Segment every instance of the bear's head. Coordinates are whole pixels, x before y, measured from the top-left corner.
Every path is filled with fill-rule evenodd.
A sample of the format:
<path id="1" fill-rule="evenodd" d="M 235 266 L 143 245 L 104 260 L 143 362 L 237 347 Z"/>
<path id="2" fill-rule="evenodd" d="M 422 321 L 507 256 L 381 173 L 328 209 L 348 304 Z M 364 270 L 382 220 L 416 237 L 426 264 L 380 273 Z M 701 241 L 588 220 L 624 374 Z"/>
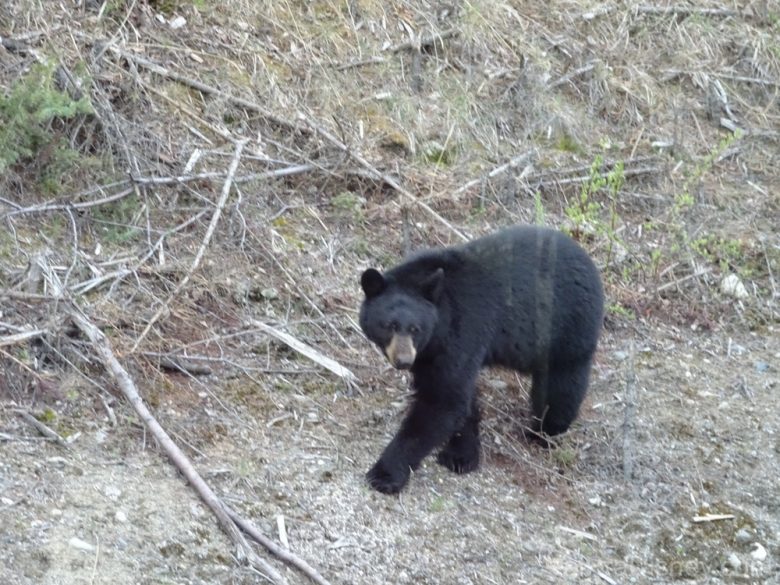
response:
<path id="1" fill-rule="evenodd" d="M 438 311 L 437 306 L 443 290 L 444 271 L 440 267 L 416 283 L 399 282 L 393 277 L 385 275 L 370 267 L 361 276 L 361 286 L 366 296 L 360 308 L 360 325 L 366 336 L 380 348 L 393 366 L 398 369 L 407 369 L 411 368 L 418 353 L 424 349 L 431 339 L 438 320 Z"/>

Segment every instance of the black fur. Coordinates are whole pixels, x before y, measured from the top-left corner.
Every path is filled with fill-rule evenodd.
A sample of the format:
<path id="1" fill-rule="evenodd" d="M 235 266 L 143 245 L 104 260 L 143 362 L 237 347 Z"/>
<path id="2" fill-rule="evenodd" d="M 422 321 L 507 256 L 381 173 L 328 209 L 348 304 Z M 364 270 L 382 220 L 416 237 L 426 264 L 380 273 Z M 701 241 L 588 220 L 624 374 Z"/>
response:
<path id="1" fill-rule="evenodd" d="M 406 485 L 411 471 L 434 449 L 444 444 L 437 461 L 454 472 L 465 473 L 478 468 L 480 452 L 479 411 L 475 388 L 476 377 L 483 366 L 499 365 L 532 375 L 532 429 L 551 436 L 566 431 L 576 417 L 587 388 L 592 359 L 603 321 L 603 293 L 598 271 L 584 250 L 566 235 L 550 229 L 518 225 L 462 245 L 419 252 L 384 274 L 369 268 L 360 279 L 366 297 L 360 310 L 360 324 L 366 336 L 384 350 L 395 335 L 410 335 L 417 353 L 411 368 L 415 398 L 402 426 L 366 477 L 373 488 L 385 493 L 396 493 Z"/>

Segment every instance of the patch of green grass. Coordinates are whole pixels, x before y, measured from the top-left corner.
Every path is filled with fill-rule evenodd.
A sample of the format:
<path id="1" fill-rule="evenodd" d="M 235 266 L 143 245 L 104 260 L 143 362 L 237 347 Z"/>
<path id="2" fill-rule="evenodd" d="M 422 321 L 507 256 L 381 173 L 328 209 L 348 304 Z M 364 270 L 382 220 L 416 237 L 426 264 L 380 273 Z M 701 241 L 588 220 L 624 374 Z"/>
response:
<path id="1" fill-rule="evenodd" d="M 558 139 L 556 143 L 555 148 L 560 151 L 578 154 L 583 152 L 583 148 L 573 137 L 568 134 L 562 134 Z"/>
<path id="2" fill-rule="evenodd" d="M 613 315 L 624 318 L 629 320 L 633 320 L 636 316 L 634 311 L 618 303 L 610 303 L 607 308 L 607 312 Z"/>
<path id="3" fill-rule="evenodd" d="M 122 199 L 112 204 L 96 207 L 93 211 L 93 217 L 97 223 L 101 225 L 101 234 L 105 242 L 118 245 L 131 241 L 142 234 L 143 229 L 132 224 L 140 208 L 137 197 L 133 195 Z"/>

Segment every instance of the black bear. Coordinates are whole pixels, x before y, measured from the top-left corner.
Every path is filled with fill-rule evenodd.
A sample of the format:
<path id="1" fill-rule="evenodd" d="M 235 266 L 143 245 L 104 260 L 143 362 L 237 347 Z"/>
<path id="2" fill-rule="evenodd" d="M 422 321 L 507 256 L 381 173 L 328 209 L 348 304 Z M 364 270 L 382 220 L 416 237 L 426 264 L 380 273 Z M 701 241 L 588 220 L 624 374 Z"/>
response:
<path id="1" fill-rule="evenodd" d="M 565 234 L 551 229 L 532 226 L 514 226 L 458 246 L 420 251 L 383 274 L 370 267 L 360 277 L 365 297 L 360 310 L 360 324 L 365 335 L 381 349 L 394 367 L 412 371 L 414 399 L 403 425 L 366 476 L 371 487 L 383 493 L 397 493 L 405 486 L 411 473 L 432 450 L 443 444 L 437 461 L 457 474 L 477 469 L 480 457 L 479 414 L 475 381 L 482 366 L 497 365 L 532 374 L 531 402 L 534 432 L 555 435 L 566 431 L 576 416 L 587 389 L 591 365 L 603 319 L 603 292 L 599 272 L 585 251 Z"/>

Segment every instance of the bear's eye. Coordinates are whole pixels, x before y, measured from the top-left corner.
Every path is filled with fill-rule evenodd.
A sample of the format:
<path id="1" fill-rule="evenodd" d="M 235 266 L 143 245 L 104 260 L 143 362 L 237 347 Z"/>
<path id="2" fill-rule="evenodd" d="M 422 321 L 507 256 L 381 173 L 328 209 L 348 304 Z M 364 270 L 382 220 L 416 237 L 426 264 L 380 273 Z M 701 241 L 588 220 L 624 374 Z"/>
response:
<path id="1" fill-rule="evenodd" d="M 398 322 L 394 321 L 390 324 L 390 327 L 393 332 L 397 332 L 400 328 Z"/>
<path id="2" fill-rule="evenodd" d="M 417 326 L 413 325 L 409 327 L 409 332 L 413 334 L 415 334 L 419 332 L 419 328 Z"/>

